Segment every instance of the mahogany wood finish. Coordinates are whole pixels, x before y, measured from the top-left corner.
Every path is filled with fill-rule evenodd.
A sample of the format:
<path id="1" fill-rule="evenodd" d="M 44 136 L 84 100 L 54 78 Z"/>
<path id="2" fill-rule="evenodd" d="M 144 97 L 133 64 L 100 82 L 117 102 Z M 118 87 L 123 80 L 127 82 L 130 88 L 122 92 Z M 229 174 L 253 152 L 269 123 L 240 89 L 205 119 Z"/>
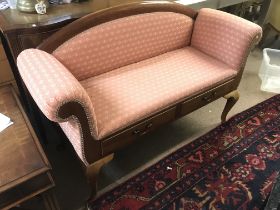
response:
<path id="1" fill-rule="evenodd" d="M 236 103 L 239 99 L 239 95 L 238 91 L 235 90 L 224 96 L 225 99 L 227 99 L 227 102 L 225 107 L 222 113 L 221 117 L 221 121 L 224 122 L 226 121 L 226 117 L 228 113 Z"/>
<path id="2" fill-rule="evenodd" d="M 138 137 L 146 134 L 164 124 L 175 120 L 213 101 L 221 97 L 225 96 L 228 101 L 221 118 L 225 120 L 226 116 L 238 98 L 231 95 L 226 95 L 234 91 L 235 94 L 241 77 L 242 70 L 236 77 L 212 87 L 207 90 L 188 97 L 175 104 L 173 104 L 145 119 L 142 119 L 122 130 L 115 133 L 104 139 L 96 140 L 91 135 L 87 118 L 82 106 L 76 102 L 70 102 L 63 105 L 58 112 L 58 116 L 65 119 L 74 115 L 79 121 L 81 125 L 84 141 L 84 151 L 86 160 L 90 165 L 86 166 L 86 172 L 89 182 L 92 186 L 92 195 L 95 195 L 97 190 L 97 176 L 102 165 L 111 160 L 113 153 L 138 139 Z M 171 3 L 146 3 L 144 4 L 136 3 L 126 5 L 117 7 L 91 14 L 75 21 L 54 34 L 42 43 L 38 48 L 51 53 L 64 42 L 81 32 L 89 28 L 114 19 L 142 13 L 161 11 L 170 11 L 184 14 L 194 19 L 196 18 L 197 12 L 177 4 Z"/>
<path id="3" fill-rule="evenodd" d="M 55 185 L 50 173 L 51 167 L 26 116 L 17 97 L 11 85 L 0 87 L 0 112 L 10 117 L 14 124 L 4 130 L 0 134 L 0 209 L 9 209 L 29 199 L 38 195 L 48 193 L 43 197 L 48 198 L 48 203 L 52 203 L 52 210 L 58 210 L 59 208 L 54 198 L 49 197 L 49 192 Z"/>

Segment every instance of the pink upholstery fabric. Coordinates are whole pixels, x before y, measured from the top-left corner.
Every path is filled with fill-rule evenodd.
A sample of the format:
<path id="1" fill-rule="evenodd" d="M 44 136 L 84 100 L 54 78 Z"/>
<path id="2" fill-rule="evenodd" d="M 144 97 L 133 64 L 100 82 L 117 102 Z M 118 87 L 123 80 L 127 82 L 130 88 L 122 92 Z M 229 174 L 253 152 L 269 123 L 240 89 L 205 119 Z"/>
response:
<path id="1" fill-rule="evenodd" d="M 78 120 L 74 118 L 70 119 L 66 122 L 59 123 L 60 126 L 67 137 L 71 143 L 73 145 L 74 149 L 81 160 L 87 165 L 88 165 L 87 161 L 84 155 L 83 141 L 81 137 L 81 131 L 79 127 Z"/>
<path id="2" fill-rule="evenodd" d="M 35 102 L 47 118 L 56 122 L 61 122 L 66 121 L 57 117 L 57 113 L 61 105 L 70 101 L 76 101 L 82 104 L 88 116 L 92 131 L 92 135 L 96 137 L 98 136 L 96 125 L 95 113 L 89 97 L 84 89 L 81 85 L 69 71 L 58 61 L 51 55 L 43 51 L 35 49 L 28 49 L 21 52 L 17 59 L 17 63 L 19 71 L 24 82 Z"/>
<path id="3" fill-rule="evenodd" d="M 78 80 L 82 80 L 94 76 L 101 74 L 120 67 L 146 59 L 176 49 L 189 45 L 193 26 L 193 20 L 185 15 L 171 12 L 155 12 L 131 16 L 114 20 L 89 29 L 67 41 L 52 53 L 56 58 L 67 67 Z"/>
<path id="4" fill-rule="evenodd" d="M 201 9 L 195 22 L 194 26 L 194 30 L 191 43 L 192 46 L 224 62 L 234 69 L 238 71 L 245 65 L 246 58 L 249 51 L 248 50 L 251 46 L 253 40 L 260 39 L 262 31 L 261 27 L 253 23 L 241 18 L 221 11 L 210 9 Z"/>
<path id="5" fill-rule="evenodd" d="M 233 70 L 225 64 L 191 47 L 188 47 L 176 50 L 136 63 L 115 70 L 80 82 L 88 93 L 91 99 L 96 114 L 98 131 L 98 139 L 103 138 L 114 132 L 123 128 L 128 125 L 148 116 L 185 97 L 203 91 L 204 89 L 226 80 L 235 76 L 237 72 Z"/>

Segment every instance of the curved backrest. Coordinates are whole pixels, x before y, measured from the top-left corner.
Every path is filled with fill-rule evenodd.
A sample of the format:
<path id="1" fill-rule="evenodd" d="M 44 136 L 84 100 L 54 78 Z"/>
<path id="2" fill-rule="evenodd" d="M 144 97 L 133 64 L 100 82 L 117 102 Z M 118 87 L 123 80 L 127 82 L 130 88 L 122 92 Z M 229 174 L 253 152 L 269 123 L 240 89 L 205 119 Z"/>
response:
<path id="1" fill-rule="evenodd" d="M 39 47 L 41 49 L 53 54 L 59 61 L 65 65 L 78 80 L 83 80 L 93 76 L 96 76 L 114 69 L 140 61 L 176 49 L 189 45 L 191 37 L 193 25 L 193 19 L 196 15 L 196 12 L 184 6 L 172 3 L 158 4 L 133 4 L 112 8 L 91 14 L 72 23 L 54 35 Z"/>

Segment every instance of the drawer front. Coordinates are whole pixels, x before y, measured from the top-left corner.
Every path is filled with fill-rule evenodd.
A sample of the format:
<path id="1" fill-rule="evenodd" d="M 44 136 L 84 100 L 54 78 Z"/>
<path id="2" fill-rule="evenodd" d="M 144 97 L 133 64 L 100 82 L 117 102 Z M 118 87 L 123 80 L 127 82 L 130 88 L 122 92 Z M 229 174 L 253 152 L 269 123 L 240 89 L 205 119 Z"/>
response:
<path id="1" fill-rule="evenodd" d="M 12 71 L 8 62 L 8 60 L 0 60 L 0 84 L 3 83 L 5 83 L 13 80 L 14 78 L 12 72 Z"/>
<path id="2" fill-rule="evenodd" d="M 230 81 L 225 83 L 208 91 L 197 96 L 182 103 L 181 113 L 179 114 L 184 115 L 185 115 L 217 99 L 224 96 L 225 95 L 234 89 L 234 80 L 232 80 Z"/>
<path id="3" fill-rule="evenodd" d="M 54 183 L 52 178 L 48 171 L 44 173 L 29 179 L 26 181 L 22 183 L 20 183 L 16 186 L 5 191 L 0 193 L 0 209 L 8 209 L 15 206 L 20 203 L 33 197 L 39 194 L 48 190 L 49 189 L 54 187 Z"/>
<path id="4" fill-rule="evenodd" d="M 140 137 L 148 133 L 158 127 L 175 119 L 176 107 L 173 107 L 157 115 L 148 119 L 143 122 L 132 127 L 127 129 L 119 134 L 115 136 L 103 141 L 102 143 L 103 151 L 103 155 L 109 154 L 109 153 L 117 150 L 128 144 L 139 137 Z"/>

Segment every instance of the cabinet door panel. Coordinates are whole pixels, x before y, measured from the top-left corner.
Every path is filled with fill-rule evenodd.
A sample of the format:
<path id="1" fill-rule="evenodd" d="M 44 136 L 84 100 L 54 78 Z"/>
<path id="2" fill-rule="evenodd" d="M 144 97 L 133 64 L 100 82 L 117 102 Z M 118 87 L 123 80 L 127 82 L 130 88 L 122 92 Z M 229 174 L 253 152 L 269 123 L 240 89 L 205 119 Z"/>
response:
<path id="1" fill-rule="evenodd" d="M 58 30 L 50 30 L 52 31 L 40 32 L 42 33 L 27 34 L 23 34 L 18 37 L 21 45 L 21 48 L 22 50 L 30 48 L 35 48 L 40 44 L 46 39 Z"/>

